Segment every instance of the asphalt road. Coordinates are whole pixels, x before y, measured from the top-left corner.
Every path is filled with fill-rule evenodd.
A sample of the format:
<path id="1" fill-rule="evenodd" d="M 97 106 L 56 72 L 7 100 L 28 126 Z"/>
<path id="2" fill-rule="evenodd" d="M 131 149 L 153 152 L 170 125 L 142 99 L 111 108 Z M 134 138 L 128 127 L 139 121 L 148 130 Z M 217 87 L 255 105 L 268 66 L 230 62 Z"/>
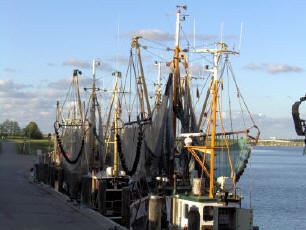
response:
<path id="1" fill-rule="evenodd" d="M 57 198 L 49 192 L 37 185 L 28 182 L 27 176 L 29 175 L 29 171 L 33 164 L 34 160 L 33 156 L 20 155 L 16 153 L 16 147 L 15 143 L 9 142 L 4 142 L 2 145 L 2 153 L 0 153 L 0 230 L 55 230 L 70 230 L 68 229 L 78 230 L 89 229 L 87 230 L 109 229 L 109 223 L 104 223 L 88 216 L 81 212 L 71 207 L 61 200 Z"/>

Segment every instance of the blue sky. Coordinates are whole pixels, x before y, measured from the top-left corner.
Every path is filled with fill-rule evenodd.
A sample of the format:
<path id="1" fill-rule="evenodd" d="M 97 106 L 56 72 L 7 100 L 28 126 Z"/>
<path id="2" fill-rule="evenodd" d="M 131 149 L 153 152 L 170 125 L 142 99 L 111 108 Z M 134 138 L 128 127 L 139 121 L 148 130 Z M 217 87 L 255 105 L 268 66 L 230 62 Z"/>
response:
<path id="1" fill-rule="evenodd" d="M 75 66 L 83 70 L 85 78 L 89 79 L 91 70 L 88 66 L 90 59 L 98 57 L 102 60 L 102 69 L 97 76 L 103 79 L 105 85 L 109 82 L 111 70 L 115 68 L 114 62 L 116 55 L 122 59 L 128 59 L 130 44 L 130 34 L 141 31 L 149 38 L 154 38 L 161 44 L 173 46 L 171 38 L 175 29 L 176 4 L 185 4 L 189 7 L 185 13 L 189 15 L 182 24 L 184 33 L 188 35 L 193 34 L 193 23 L 195 19 L 197 39 L 196 46 L 220 40 L 221 24 L 224 24 L 223 40 L 238 48 L 241 22 L 244 26 L 240 56 L 231 59 L 241 90 L 252 112 L 257 115 L 258 125 L 262 125 L 263 137 L 275 136 L 282 137 L 295 137 L 291 115 L 291 105 L 305 94 L 306 21 L 305 17 L 306 1 L 289 1 L 276 0 L 266 1 L 167 1 L 163 0 L 145 1 L 31 1 L 0 0 L 0 106 L 1 112 L 0 121 L 8 118 L 18 120 L 22 127 L 32 120 L 36 121 L 44 132 L 52 131 L 56 100 L 61 99 L 65 93 L 64 81 L 70 76 Z M 150 57 L 149 53 L 144 52 L 147 75 L 155 78 L 157 72 L 147 67 L 158 57 Z M 125 73 L 126 66 L 119 62 L 116 68 Z M 187 38 L 193 43 L 192 35 Z M 165 55 L 165 60 L 173 54 Z M 120 32 L 118 37 L 118 23 Z M 84 85 L 89 82 L 84 80 Z M 156 31 L 160 32 L 157 36 Z"/>

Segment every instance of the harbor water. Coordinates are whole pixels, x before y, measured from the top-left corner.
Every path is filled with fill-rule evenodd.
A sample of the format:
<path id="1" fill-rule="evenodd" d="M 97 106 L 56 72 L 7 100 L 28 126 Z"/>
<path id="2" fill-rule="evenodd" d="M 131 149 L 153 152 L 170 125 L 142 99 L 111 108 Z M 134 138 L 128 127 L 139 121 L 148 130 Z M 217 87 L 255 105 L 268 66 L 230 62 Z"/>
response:
<path id="1" fill-rule="evenodd" d="M 254 225 L 259 227 L 260 230 L 291 230 L 295 229 L 299 230 L 306 229 L 306 155 L 303 155 L 303 147 L 290 147 L 268 146 L 259 146 L 254 148 L 251 158 L 247 167 L 238 185 L 244 197 L 242 206 L 247 208 L 251 205 L 254 210 Z"/>

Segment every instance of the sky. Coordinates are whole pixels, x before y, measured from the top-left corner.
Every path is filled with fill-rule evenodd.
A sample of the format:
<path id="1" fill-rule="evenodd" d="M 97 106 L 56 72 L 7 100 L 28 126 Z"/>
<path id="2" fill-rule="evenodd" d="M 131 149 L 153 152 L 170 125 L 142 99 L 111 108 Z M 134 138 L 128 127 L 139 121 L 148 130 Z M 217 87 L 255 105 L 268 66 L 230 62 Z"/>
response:
<path id="1" fill-rule="evenodd" d="M 44 133 L 53 132 L 53 125 L 57 100 L 63 100 L 74 68 L 82 69 L 83 74 L 80 79 L 82 87 L 89 87 L 91 74 L 90 59 L 100 58 L 102 64 L 97 73 L 100 87 L 109 87 L 113 81 L 110 73 L 115 70 L 125 72 L 129 55 L 131 36 L 137 34 L 142 35 L 144 39 L 140 42 L 148 47 L 147 51 L 143 50 L 145 73 L 152 88 L 157 75 L 157 68 L 153 65 L 155 60 L 170 61 L 172 54 L 161 49 L 174 46 L 176 5 L 187 5 L 186 20 L 182 22 L 182 47 L 189 41 L 190 46 L 201 47 L 218 41 L 222 38 L 230 47 L 240 51 L 240 55 L 231 57 L 231 62 L 242 93 L 262 133 L 262 138 L 276 137 L 281 138 L 296 138 L 291 113 L 291 105 L 306 93 L 306 61 L 306 21 L 305 16 L 306 2 L 302 0 L 287 1 L 283 0 L 233 1 L 224 0 L 214 1 L 192 1 L 158 0 L 150 1 L 122 0 L 104 1 L 100 0 L 42 1 L 29 0 L 25 1 L 0 0 L 0 122 L 8 119 L 17 120 L 22 128 L 30 121 L 35 121 Z M 194 72 L 198 71 L 204 63 L 198 61 L 194 68 Z M 301 105 L 301 115 L 306 118 L 306 105 Z M 196 44 L 193 40 L 194 27 L 196 32 Z M 108 97 L 101 94 L 101 101 Z M 241 35 L 241 24 L 243 28 Z M 240 43 L 240 33 L 242 38 Z"/>

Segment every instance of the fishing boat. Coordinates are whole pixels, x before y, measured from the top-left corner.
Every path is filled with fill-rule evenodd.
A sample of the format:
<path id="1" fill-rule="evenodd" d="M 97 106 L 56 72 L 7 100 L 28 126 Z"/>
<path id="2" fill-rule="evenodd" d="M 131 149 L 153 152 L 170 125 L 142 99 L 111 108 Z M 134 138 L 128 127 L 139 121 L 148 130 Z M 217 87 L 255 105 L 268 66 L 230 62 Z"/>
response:
<path id="1" fill-rule="evenodd" d="M 216 43 L 214 48 L 210 49 L 194 50 L 198 53 L 207 53 L 212 55 L 212 67 L 205 70 L 210 73 L 211 79 L 203 104 L 200 116 L 196 120 L 196 109 L 192 106 L 191 87 L 191 78 L 189 71 L 187 58 L 179 43 L 180 37 L 180 31 L 181 9 L 186 7 L 179 6 L 177 12 L 175 46 L 173 60 L 167 64 L 171 69 L 162 99 L 157 110 L 153 111 L 151 122 L 144 131 L 138 173 L 132 180 L 135 180 L 135 188 L 130 191 L 137 196 L 132 201 L 130 208 L 130 229 L 163 229 L 259 229 L 253 226 L 253 213 L 252 209 L 241 208 L 242 195 L 238 193 L 237 184 L 246 167 L 253 146 L 257 143 L 260 133 L 245 102 L 233 73 L 229 60 L 229 55 L 234 55 L 239 53 L 233 50 L 229 50 L 224 42 Z M 237 100 L 239 101 L 242 116 L 247 114 L 251 123 L 250 127 L 239 129 L 233 120 L 227 124 L 223 123 L 223 115 L 220 96 L 225 80 L 225 72 L 231 73 Z M 181 77 L 180 65 L 184 65 L 185 75 Z M 246 125 L 244 117 L 235 121 Z M 125 144 L 125 149 L 128 153 L 131 147 Z M 125 159 L 133 158 L 126 153 Z M 121 137 L 128 140 L 131 135 Z M 230 118 L 233 113 L 229 112 Z M 228 125 L 229 130 L 225 130 Z"/>
<path id="2" fill-rule="evenodd" d="M 100 171 L 103 167 L 103 143 L 101 136 L 103 132 L 101 113 L 101 107 L 97 99 L 96 92 L 98 89 L 95 84 L 96 65 L 99 65 L 99 60 L 93 60 L 93 72 L 92 87 L 84 90 L 92 90 L 87 104 L 81 100 L 81 96 L 79 86 L 79 75 L 83 73 L 79 70 L 74 70 L 72 79 L 67 93 L 65 99 L 62 103 L 57 102 L 57 111 L 56 120 L 54 124 L 56 139 L 54 147 L 54 157 L 58 170 L 58 190 L 67 194 L 73 200 L 84 203 L 96 208 L 98 204 L 97 201 L 97 187 L 94 182 L 96 173 Z M 95 118 L 98 113 L 98 119 Z"/>
<path id="3" fill-rule="evenodd" d="M 65 99 L 62 103 L 57 102 L 56 120 L 54 124 L 56 138 L 55 139 L 53 155 L 53 162 L 56 166 L 58 174 L 56 182 L 57 182 L 56 189 L 68 195 L 73 199 L 77 199 L 78 193 L 78 185 L 81 181 L 82 174 L 87 174 L 84 156 L 86 136 L 85 120 L 83 102 L 82 104 L 79 86 L 79 77 L 82 73 L 79 69 L 73 70 L 73 74 Z"/>
<path id="4" fill-rule="evenodd" d="M 130 204 L 136 197 L 142 197 L 143 193 L 139 196 L 135 191 L 135 184 L 139 182 L 138 178 L 145 173 L 143 168 L 140 167 L 145 160 L 142 143 L 146 132 L 151 125 L 151 119 L 152 113 L 142 63 L 140 51 L 139 37 L 136 36 L 132 38 L 129 65 L 126 75 L 123 78 L 121 72 L 117 71 L 113 73 L 115 80 L 109 111 L 106 119 L 104 140 L 106 144 L 106 158 L 111 159 L 107 162 L 105 177 L 98 180 L 105 181 L 113 180 L 112 183 L 102 182 L 107 185 L 105 191 L 100 192 L 105 194 L 102 202 L 106 210 L 101 212 L 128 228 L 130 225 Z M 114 209 L 118 210 L 111 216 L 105 213 L 109 212 Z M 113 120 L 112 125 L 109 124 L 112 116 Z M 125 82 L 129 82 L 128 86 Z"/>
<path id="5" fill-rule="evenodd" d="M 119 71 L 112 73 L 115 81 L 108 114 L 103 125 L 100 105 L 95 92 L 99 90 L 95 84 L 96 66 L 100 62 L 93 59 L 93 80 L 90 99 L 86 106 L 82 103 L 78 83 L 79 70 L 74 71 L 71 87 L 63 104 L 57 106 L 57 115 L 55 125 L 56 141 L 53 159 L 57 162 L 59 190 L 117 222 L 133 230 L 142 229 L 216 229 L 259 229 L 253 226 L 253 211 L 242 207 L 242 198 L 237 184 L 247 165 L 253 146 L 257 143 L 260 133 L 239 89 L 229 58 L 230 55 L 239 55 L 237 51 L 229 49 L 225 42 L 219 42 L 212 48 L 195 49 L 193 53 L 209 54 L 213 65 L 206 68 L 208 82 L 206 94 L 200 92 L 191 85 L 195 79 L 190 73 L 190 67 L 186 53 L 191 50 L 180 48 L 181 10 L 185 10 L 186 6 L 177 6 L 175 44 L 173 58 L 167 65 L 171 69 L 162 94 L 159 80 L 155 103 L 149 97 L 140 50 L 145 47 L 140 44 L 141 36 L 133 36 L 128 69 L 124 77 Z M 234 96 L 239 107 L 233 107 L 235 99 L 229 99 L 225 110 L 224 96 Z M 224 86 L 232 80 L 232 88 Z M 195 93 L 197 102 L 193 102 Z M 230 93 L 231 88 L 235 93 Z M 228 92 L 224 93 L 226 87 Z"/>

